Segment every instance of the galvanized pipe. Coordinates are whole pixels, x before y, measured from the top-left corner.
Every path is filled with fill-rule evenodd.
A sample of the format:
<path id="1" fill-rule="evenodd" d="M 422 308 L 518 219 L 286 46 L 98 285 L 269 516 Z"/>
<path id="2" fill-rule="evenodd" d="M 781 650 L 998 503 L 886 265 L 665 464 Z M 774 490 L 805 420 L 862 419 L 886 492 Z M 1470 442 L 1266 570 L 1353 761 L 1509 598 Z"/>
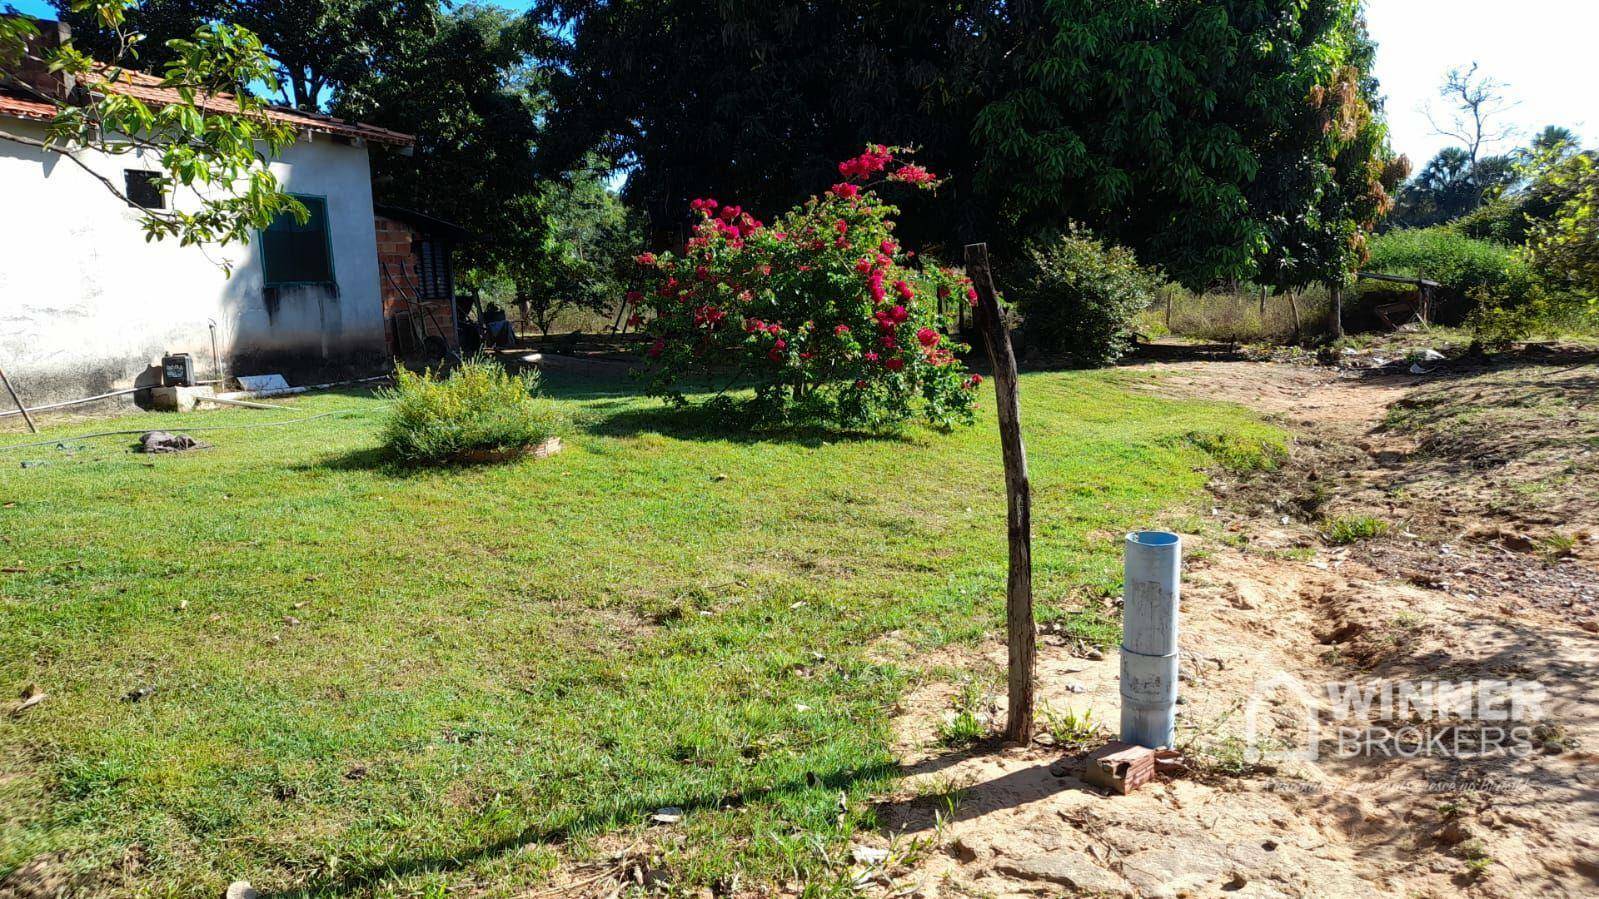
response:
<path id="1" fill-rule="evenodd" d="M 1129 534 L 1125 541 L 1124 567 L 1123 645 L 1121 655 L 1121 741 L 1152 749 L 1173 746 L 1178 682 L 1178 636 L 1181 557 L 1181 537 L 1172 533 L 1148 531 Z"/>

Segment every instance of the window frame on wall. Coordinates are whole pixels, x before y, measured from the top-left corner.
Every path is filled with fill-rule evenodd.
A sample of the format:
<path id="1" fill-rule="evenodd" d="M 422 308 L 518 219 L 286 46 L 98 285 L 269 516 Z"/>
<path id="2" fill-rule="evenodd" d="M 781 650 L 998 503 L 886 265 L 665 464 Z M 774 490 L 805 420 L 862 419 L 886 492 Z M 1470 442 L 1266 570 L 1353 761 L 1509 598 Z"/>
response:
<path id="1" fill-rule="evenodd" d="M 320 218 L 323 250 L 326 262 L 326 278 L 288 277 L 273 277 L 273 266 L 269 260 L 269 232 L 287 222 L 288 228 L 282 229 L 291 234 L 309 233 L 290 213 L 284 212 L 268 227 L 257 232 L 263 287 L 274 288 L 301 286 L 336 286 L 337 281 L 334 255 L 331 242 L 331 222 L 326 195 L 298 194 L 289 194 L 305 206 L 311 215 L 306 225 Z"/>
<path id="2" fill-rule="evenodd" d="M 158 171 L 138 169 L 124 169 L 124 188 L 127 201 L 130 208 L 163 210 L 167 209 L 167 195 L 159 186 L 159 181 L 162 177 L 162 173 Z M 146 199 L 153 199 L 153 202 L 145 202 Z"/>
<path id="3" fill-rule="evenodd" d="M 420 234 L 413 241 L 418 300 L 453 300 L 453 256 L 451 244 L 447 241 Z"/>

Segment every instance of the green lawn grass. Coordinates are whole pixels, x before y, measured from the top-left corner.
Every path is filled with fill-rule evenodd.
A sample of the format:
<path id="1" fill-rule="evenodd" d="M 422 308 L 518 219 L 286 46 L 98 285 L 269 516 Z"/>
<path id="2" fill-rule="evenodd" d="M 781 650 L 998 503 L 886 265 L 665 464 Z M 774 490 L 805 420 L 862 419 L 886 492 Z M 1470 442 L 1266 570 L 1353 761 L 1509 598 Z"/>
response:
<path id="1" fill-rule="evenodd" d="M 368 395 L 315 395 L 294 401 L 297 413 L 236 410 L 75 423 L 45 436 L 121 428 L 251 424 L 311 413 L 341 413 L 286 427 L 195 432 L 214 447 L 161 458 L 124 453 L 129 437 L 0 454 L 0 579 L 0 693 L 37 684 L 50 698 L 15 719 L 0 717 L 0 877 L 44 853 L 58 853 L 97 893 L 216 896 L 237 877 L 277 895 L 427 896 L 469 887 L 504 895 L 542 883 L 561 856 L 595 852 L 599 835 L 640 831 L 659 806 L 683 807 L 684 822 L 652 833 L 660 867 L 676 885 L 802 881 L 821 893 L 843 873 L 850 833 L 873 825 L 869 796 L 894 782 L 889 732 L 895 699 L 918 673 L 920 653 L 1000 628 L 1005 559 L 1002 474 L 990 394 L 972 430 L 870 439 L 811 434 L 740 440 L 637 396 L 627 383 L 548 379 L 574 424 L 561 455 L 497 467 L 394 470 L 376 452 L 384 404 Z M 1065 618 L 1084 635 L 1108 644 L 1116 634 L 1084 601 L 1118 588 L 1121 531 L 1172 523 L 1203 484 L 1208 447 L 1224 447 L 1232 462 L 1281 436 L 1231 406 L 1170 402 L 1128 390 L 1125 373 L 1028 375 L 1023 381 L 1024 422 L 1035 493 L 1035 582 L 1043 618 Z"/>

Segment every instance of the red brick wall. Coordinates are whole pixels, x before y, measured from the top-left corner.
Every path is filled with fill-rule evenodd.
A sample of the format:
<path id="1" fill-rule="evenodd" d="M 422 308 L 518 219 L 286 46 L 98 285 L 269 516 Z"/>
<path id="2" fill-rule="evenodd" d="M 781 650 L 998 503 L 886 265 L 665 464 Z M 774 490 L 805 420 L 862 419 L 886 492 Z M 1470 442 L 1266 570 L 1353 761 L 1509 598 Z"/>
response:
<path id="1" fill-rule="evenodd" d="M 396 333 L 396 314 L 408 313 L 421 322 L 426 335 L 441 337 L 450 349 L 458 349 L 459 344 L 450 300 L 416 301 L 415 295 L 418 282 L 417 261 L 414 243 L 418 236 L 416 230 L 408 224 L 379 215 L 375 217 L 376 235 L 384 313 L 388 328 L 389 349 L 392 354 L 400 356 Z"/>

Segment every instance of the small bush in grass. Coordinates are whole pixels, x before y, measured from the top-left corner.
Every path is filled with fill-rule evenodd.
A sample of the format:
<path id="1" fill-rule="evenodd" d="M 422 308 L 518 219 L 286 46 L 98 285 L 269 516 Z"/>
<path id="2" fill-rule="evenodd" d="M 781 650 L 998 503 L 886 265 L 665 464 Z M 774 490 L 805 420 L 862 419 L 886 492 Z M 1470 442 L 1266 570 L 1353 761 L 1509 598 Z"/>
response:
<path id="1" fill-rule="evenodd" d="M 1191 431 L 1181 438 L 1203 450 L 1225 469 L 1237 473 L 1276 470 L 1287 457 L 1288 453 L 1287 447 L 1280 439 L 1223 432 Z"/>
<path id="2" fill-rule="evenodd" d="M 1391 528 L 1387 522 L 1371 516 L 1348 516 L 1327 520 L 1322 530 L 1324 536 L 1331 544 L 1344 545 L 1385 536 L 1390 532 Z"/>
<path id="3" fill-rule="evenodd" d="M 561 418 L 549 400 L 536 396 L 538 381 L 536 373 L 513 375 L 491 359 L 469 359 L 443 379 L 398 368 L 395 387 L 383 395 L 394 404 L 383 433 L 384 445 L 395 458 L 407 463 L 420 464 L 468 460 L 474 453 L 511 453 L 532 448 L 557 435 Z"/>
<path id="4" fill-rule="evenodd" d="M 1073 367 L 1095 367 L 1113 364 L 1131 347 L 1135 320 L 1160 289 L 1162 280 L 1156 271 L 1141 266 L 1130 249 L 1102 242 L 1084 229 L 1074 227 L 1058 238 L 1033 246 L 1020 270 L 1007 279 L 1008 294 L 1015 297 L 1023 314 L 1029 344 L 1049 354 L 1056 354 Z"/>

